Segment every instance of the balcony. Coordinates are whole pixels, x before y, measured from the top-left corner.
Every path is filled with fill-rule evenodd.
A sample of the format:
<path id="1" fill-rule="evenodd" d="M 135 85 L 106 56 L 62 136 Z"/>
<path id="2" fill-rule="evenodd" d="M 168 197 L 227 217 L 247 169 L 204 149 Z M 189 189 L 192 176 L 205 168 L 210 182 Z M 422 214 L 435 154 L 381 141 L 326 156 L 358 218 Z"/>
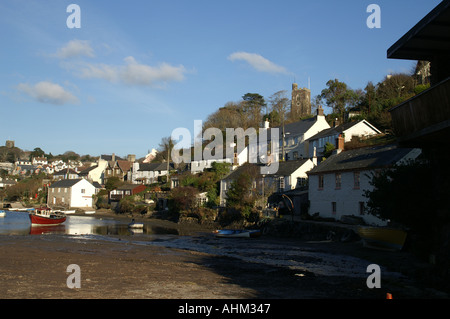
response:
<path id="1" fill-rule="evenodd" d="M 447 79 L 416 96 L 390 109 L 394 130 L 400 141 L 406 144 L 411 144 L 416 146 L 427 145 L 445 142 L 444 138 L 449 136 L 450 132 L 450 78 Z"/>

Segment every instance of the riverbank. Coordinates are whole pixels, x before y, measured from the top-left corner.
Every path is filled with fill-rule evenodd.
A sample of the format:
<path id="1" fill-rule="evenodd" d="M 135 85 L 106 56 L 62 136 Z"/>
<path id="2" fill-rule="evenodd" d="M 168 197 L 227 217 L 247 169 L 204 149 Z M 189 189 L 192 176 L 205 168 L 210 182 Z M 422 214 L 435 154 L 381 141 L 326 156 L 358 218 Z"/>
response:
<path id="1" fill-rule="evenodd" d="M 109 211 L 99 211 L 89 217 L 122 219 L 127 223 L 131 218 L 155 226 L 177 229 L 177 235 L 88 236 L 55 234 L 34 236 L 0 236 L 0 296 L 7 299 L 60 299 L 236 299 L 249 298 L 287 299 L 320 299 L 365 298 L 384 299 L 387 292 L 392 293 L 395 299 L 412 298 L 448 298 L 448 295 L 431 289 L 414 278 L 414 272 L 428 265 L 420 263 L 406 252 L 381 252 L 364 248 L 359 241 L 350 242 L 306 240 L 265 235 L 256 239 L 216 239 L 207 227 L 190 223 L 183 224 L 152 218 L 118 215 Z M 382 269 L 380 289 L 368 289 L 366 282 L 369 275 L 366 271 L 367 266 L 373 263 L 379 264 Z M 69 275 L 66 270 L 70 264 L 78 264 L 81 272 L 81 288 L 69 289 L 66 282 Z"/>

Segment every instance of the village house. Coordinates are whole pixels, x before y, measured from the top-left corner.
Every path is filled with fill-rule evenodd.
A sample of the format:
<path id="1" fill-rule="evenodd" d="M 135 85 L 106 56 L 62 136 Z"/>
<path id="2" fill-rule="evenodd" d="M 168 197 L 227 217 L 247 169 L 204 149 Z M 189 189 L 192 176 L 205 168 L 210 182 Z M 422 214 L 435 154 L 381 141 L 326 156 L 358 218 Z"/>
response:
<path id="1" fill-rule="evenodd" d="M 134 162 L 130 174 L 132 176 L 128 179 L 133 183 L 138 184 L 146 184 L 144 185 L 152 184 L 158 182 L 158 177 L 162 176 L 166 176 L 168 174 L 167 169 L 167 163 L 140 163 Z M 169 170 L 174 169 L 174 164 L 170 162 L 169 166 Z"/>
<path id="2" fill-rule="evenodd" d="M 254 176 L 253 187 L 263 197 L 268 197 L 274 193 L 281 193 L 296 189 L 307 185 L 307 181 L 308 177 L 307 172 L 314 168 L 314 163 L 309 159 L 302 159 L 302 160 L 279 162 L 278 170 L 275 174 L 263 175 L 260 172 L 261 164 L 247 164 L 232 171 L 220 181 L 220 206 L 226 206 L 227 191 L 231 188 L 231 183 L 239 177 L 247 169 L 246 165 L 252 165 L 257 167 L 257 172 Z"/>
<path id="3" fill-rule="evenodd" d="M 226 150 L 220 149 L 215 150 L 223 153 L 223 157 L 216 159 L 211 159 L 195 160 L 190 162 L 191 173 L 194 174 L 202 172 L 206 169 L 212 168 L 212 163 L 216 162 L 219 163 L 228 163 L 232 164 L 233 169 L 242 165 L 248 161 L 248 147 L 246 147 L 240 152 L 234 152 L 232 158 L 228 158 L 226 155 Z"/>
<path id="4" fill-rule="evenodd" d="M 87 207 L 91 208 L 93 203 L 92 195 L 96 194 L 96 187 L 85 179 L 63 179 L 53 183 L 49 186 L 48 190 L 48 194 L 47 203 L 51 208 L 56 206 L 60 207 L 79 208 Z"/>
<path id="5" fill-rule="evenodd" d="M 48 161 L 46 157 L 33 157 L 32 160 L 32 165 L 47 165 L 48 163 Z"/>
<path id="6" fill-rule="evenodd" d="M 146 188 L 146 186 L 139 184 L 124 184 L 109 192 L 109 198 L 110 202 L 114 201 L 118 202 L 119 201 L 126 196 L 130 196 L 143 192 Z"/>
<path id="7" fill-rule="evenodd" d="M 323 113 L 323 109 L 319 107 L 315 116 L 296 122 L 284 125 L 279 127 L 279 135 L 280 139 L 279 141 L 280 161 L 285 160 L 285 161 L 302 159 L 310 157 L 309 146 L 308 139 L 313 136 L 322 131 L 330 128 L 330 126 L 327 122 Z"/>
<path id="8" fill-rule="evenodd" d="M 66 170 L 61 170 L 53 174 L 53 180 L 58 181 L 56 180 L 69 179 L 78 179 L 79 177 L 79 175 L 75 170 L 71 169 L 64 169 Z"/>
<path id="9" fill-rule="evenodd" d="M 324 130 L 314 135 L 308 139 L 309 147 L 309 158 L 314 157 L 314 148 L 316 151 L 316 155 L 320 155 L 323 154 L 324 148 L 327 142 L 335 146 L 335 148 L 338 148 L 338 137 L 341 136 L 344 138 L 344 143 L 349 142 L 354 136 L 362 138 L 376 135 L 382 133 L 379 130 L 367 121 L 363 119 L 359 121 L 345 123 L 340 125 L 336 125 L 333 127 Z M 319 162 L 321 157 L 319 156 Z"/>
<path id="10" fill-rule="evenodd" d="M 97 164 L 95 164 L 87 168 L 86 168 L 79 173 L 79 177 L 84 178 L 92 182 L 96 182 L 102 185 L 104 184 L 104 177 L 106 168 L 108 165 L 108 161 L 105 160 L 100 157 L 97 162 Z"/>
<path id="11" fill-rule="evenodd" d="M 128 155 L 127 160 L 116 159 L 114 154 L 113 154 L 111 159 L 106 167 L 104 173 L 104 182 L 106 183 L 107 180 L 112 177 L 117 177 L 121 181 L 127 181 L 128 179 L 128 173 L 131 169 L 133 164 L 135 161 L 135 156 L 133 155 Z"/>
<path id="12" fill-rule="evenodd" d="M 0 189 L 4 189 L 15 185 L 17 184 L 17 181 L 9 179 L 3 178 L 0 177 Z"/>
<path id="13" fill-rule="evenodd" d="M 382 145 L 344 151 L 338 154 L 333 155 L 308 172 L 309 180 L 309 196 L 310 206 L 309 211 L 310 215 L 318 214 L 320 217 L 338 220 L 347 215 L 361 217 L 367 224 L 384 225 L 387 223 L 374 216 L 367 214 L 367 198 L 363 196 L 365 191 L 369 191 L 374 188 L 370 185 L 372 174 L 376 174 L 378 170 L 386 169 L 394 165 L 398 165 L 410 159 L 415 159 L 421 154 L 421 150 L 416 148 L 401 148 L 395 145 Z"/>

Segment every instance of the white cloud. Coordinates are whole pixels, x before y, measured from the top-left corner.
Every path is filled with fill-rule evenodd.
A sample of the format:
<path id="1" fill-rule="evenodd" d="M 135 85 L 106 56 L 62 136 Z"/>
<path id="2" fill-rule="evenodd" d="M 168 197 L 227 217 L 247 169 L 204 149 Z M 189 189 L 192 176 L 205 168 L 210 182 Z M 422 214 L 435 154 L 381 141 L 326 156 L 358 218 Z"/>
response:
<path id="1" fill-rule="evenodd" d="M 84 78 L 97 78 L 106 80 L 114 83 L 117 82 L 122 82 L 129 85 L 150 86 L 158 86 L 162 83 L 173 81 L 180 81 L 184 80 L 186 71 L 184 65 L 174 66 L 167 63 L 162 63 L 157 66 L 152 66 L 138 63 L 134 57 L 130 56 L 124 59 L 126 65 L 119 66 L 100 64 L 85 64 L 80 71 L 80 76 Z"/>
<path id="2" fill-rule="evenodd" d="M 19 91 L 26 94 L 31 97 L 37 101 L 42 103 L 46 103 L 58 105 L 62 105 L 68 103 L 74 104 L 79 102 L 78 98 L 68 91 L 59 85 L 51 82 L 46 81 L 42 81 L 37 83 L 33 86 L 25 83 L 21 83 L 16 87 Z"/>
<path id="3" fill-rule="evenodd" d="M 282 73 L 286 74 L 289 73 L 285 68 L 274 63 L 260 55 L 259 54 L 243 52 L 235 52 L 228 56 L 228 60 L 232 61 L 241 60 L 246 62 L 252 66 L 256 70 L 261 72 L 276 73 Z"/>
<path id="4" fill-rule="evenodd" d="M 81 56 L 93 57 L 95 56 L 93 48 L 90 45 L 89 41 L 81 40 L 71 40 L 63 47 L 57 50 L 55 56 L 59 58 L 64 59 Z"/>

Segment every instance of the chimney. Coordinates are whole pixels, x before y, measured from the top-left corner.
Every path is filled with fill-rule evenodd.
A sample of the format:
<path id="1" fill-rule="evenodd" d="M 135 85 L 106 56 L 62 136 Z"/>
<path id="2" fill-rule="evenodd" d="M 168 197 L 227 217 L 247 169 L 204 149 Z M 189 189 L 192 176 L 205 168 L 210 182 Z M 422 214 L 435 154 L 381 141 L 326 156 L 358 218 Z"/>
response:
<path id="1" fill-rule="evenodd" d="M 339 119 L 337 118 L 335 118 L 334 125 L 334 127 L 336 127 L 340 125 Z"/>
<path id="2" fill-rule="evenodd" d="M 344 146 L 345 140 L 343 136 L 341 135 L 343 134 L 339 134 L 338 138 L 336 140 L 336 148 L 337 154 L 338 154 L 344 150 Z"/>
<path id="3" fill-rule="evenodd" d="M 317 160 L 316 147 L 314 147 L 312 162 L 313 162 L 314 166 L 317 166 Z"/>
<path id="4" fill-rule="evenodd" d="M 112 153 L 112 161 L 115 162 L 115 153 Z"/>
<path id="5" fill-rule="evenodd" d="M 270 124 L 267 118 L 265 119 L 264 128 L 267 129 L 270 127 Z"/>
<path id="6" fill-rule="evenodd" d="M 324 116 L 323 110 L 321 105 L 319 105 L 317 109 L 317 116 Z"/>
<path id="7" fill-rule="evenodd" d="M 135 162 L 136 158 L 136 155 L 132 154 L 130 154 L 127 156 L 127 160 L 130 162 Z"/>

